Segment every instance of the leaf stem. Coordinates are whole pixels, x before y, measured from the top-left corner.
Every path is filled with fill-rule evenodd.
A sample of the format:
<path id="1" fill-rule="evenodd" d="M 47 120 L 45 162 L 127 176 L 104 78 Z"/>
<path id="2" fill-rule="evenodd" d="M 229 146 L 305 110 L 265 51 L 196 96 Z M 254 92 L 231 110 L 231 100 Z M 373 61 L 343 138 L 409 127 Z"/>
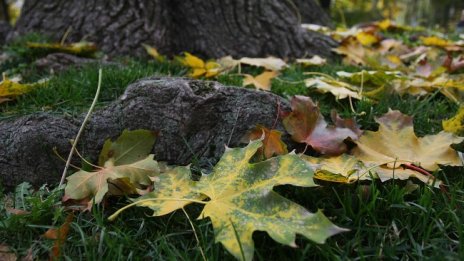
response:
<path id="1" fill-rule="evenodd" d="M 61 178 L 59 185 L 60 186 L 62 186 L 64 182 L 66 175 L 66 174 L 71 163 L 71 161 L 73 154 L 76 149 L 77 143 L 90 117 L 98 99 L 99 94 L 100 94 L 102 79 L 102 69 L 100 68 L 99 70 L 97 90 L 92 103 L 88 111 L 86 116 L 83 121 L 81 126 L 72 145 L 71 151 L 70 152 L 64 169 Z"/>
<path id="2" fill-rule="evenodd" d="M 199 200 L 191 199 L 170 198 L 169 198 L 149 198 L 147 199 L 139 200 L 125 206 L 121 208 L 111 215 L 108 219 L 108 220 L 113 221 L 120 213 L 129 208 L 136 205 L 147 202 L 156 201 L 184 201 L 201 204 L 205 205 L 207 202 Z"/>

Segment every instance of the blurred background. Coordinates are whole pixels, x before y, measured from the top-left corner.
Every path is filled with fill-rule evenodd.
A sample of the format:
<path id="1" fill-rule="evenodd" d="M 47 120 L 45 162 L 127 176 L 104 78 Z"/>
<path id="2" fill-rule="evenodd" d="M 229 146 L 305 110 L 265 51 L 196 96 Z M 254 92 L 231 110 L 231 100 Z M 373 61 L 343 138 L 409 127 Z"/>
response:
<path id="1" fill-rule="evenodd" d="M 328 6 L 331 15 L 337 25 L 344 25 L 348 27 L 360 23 L 383 19 L 390 19 L 395 21 L 400 24 L 406 24 L 412 26 L 420 26 L 442 30 L 446 32 L 455 30 L 461 18 L 462 12 L 464 9 L 464 0 L 320 0 L 321 4 Z"/>

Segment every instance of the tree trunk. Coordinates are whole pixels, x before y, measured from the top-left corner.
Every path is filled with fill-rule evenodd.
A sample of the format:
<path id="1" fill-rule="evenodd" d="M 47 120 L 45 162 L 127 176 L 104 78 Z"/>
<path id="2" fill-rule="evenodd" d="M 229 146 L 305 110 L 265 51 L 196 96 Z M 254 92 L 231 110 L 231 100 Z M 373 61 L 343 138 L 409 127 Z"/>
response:
<path id="1" fill-rule="evenodd" d="M 327 15 L 314 0 L 154 0 L 26 0 L 16 28 L 17 33 L 22 34 L 32 31 L 38 31 L 50 36 L 57 41 L 69 30 L 68 41 L 86 40 L 96 42 L 103 52 L 112 55 L 146 55 L 141 45 L 143 43 L 155 46 L 162 54 L 175 55 L 185 51 L 209 58 L 216 58 L 228 55 L 239 57 L 247 56 L 260 57 L 272 55 L 284 58 L 296 58 L 316 54 L 328 57 L 332 56 L 330 49 L 336 44 L 328 37 L 301 29 L 301 22 L 327 24 L 331 22 Z"/>
<path id="2" fill-rule="evenodd" d="M 160 132 L 153 150 L 157 160 L 179 165 L 186 165 L 195 160 L 200 167 L 210 169 L 224 152 L 225 146 L 235 147 L 239 145 L 247 131 L 260 124 L 270 128 L 275 125 L 277 129 L 283 131 L 282 121 L 274 122 L 280 111 L 289 111 L 289 105 L 286 100 L 272 93 L 252 90 L 244 88 L 226 87 L 216 82 L 200 81 L 181 78 L 161 78 L 153 77 L 140 80 L 130 85 L 121 97 L 106 107 L 95 112 L 88 123 L 78 144 L 78 149 L 86 159 L 95 162 L 105 140 L 119 136 L 124 129 L 145 129 Z M 76 120 L 65 116 L 42 113 L 0 121 L 0 179 L 4 187 L 11 188 L 22 182 L 29 182 L 38 187 L 45 183 L 53 184 L 58 182 L 65 163 L 55 155 L 54 150 L 64 157 L 70 152 L 70 139 L 74 139 L 83 116 Z M 290 150 L 294 149 L 288 135 L 284 135 Z M 74 164 L 80 165 L 80 161 L 76 155 Z"/>

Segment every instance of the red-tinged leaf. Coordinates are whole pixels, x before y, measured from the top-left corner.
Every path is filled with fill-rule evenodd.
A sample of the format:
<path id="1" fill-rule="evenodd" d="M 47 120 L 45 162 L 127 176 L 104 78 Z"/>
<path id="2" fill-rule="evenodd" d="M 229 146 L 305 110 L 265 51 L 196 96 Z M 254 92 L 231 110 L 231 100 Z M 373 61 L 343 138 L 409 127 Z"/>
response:
<path id="1" fill-rule="evenodd" d="M 322 154 L 329 155 L 338 155 L 348 150 L 344 140 L 350 138 L 356 141 L 359 135 L 351 129 L 346 127 L 350 124 L 347 122 L 337 121 L 344 127 L 330 126 L 328 125 L 316 104 L 308 97 L 302 96 L 294 96 L 291 102 L 292 111 L 287 117 L 283 119 L 283 123 L 286 129 L 296 142 L 305 143 L 312 147 L 316 151 Z"/>
<path id="2" fill-rule="evenodd" d="M 341 118 L 336 111 L 337 110 L 332 110 L 331 113 L 331 118 L 333 123 L 336 127 L 343 128 L 347 128 L 353 131 L 353 132 L 359 136 L 362 134 L 362 130 L 359 127 L 359 126 L 353 118 L 345 119 Z"/>
<path id="3" fill-rule="evenodd" d="M 282 132 L 275 130 L 270 130 L 265 127 L 261 125 L 258 125 L 248 133 L 244 138 L 244 142 L 248 142 L 252 140 L 263 138 L 263 146 L 257 150 L 258 155 L 262 155 L 264 159 L 268 159 L 276 155 L 283 155 L 288 153 L 286 145 L 281 139 Z"/>
<path id="4" fill-rule="evenodd" d="M 72 213 L 67 216 L 65 221 L 59 228 L 55 229 L 50 228 L 50 229 L 45 232 L 43 236 L 48 239 L 54 240 L 54 244 L 50 253 L 50 260 L 58 260 L 61 255 L 61 249 L 65 242 L 69 232 L 69 229 L 70 225 L 74 218 L 74 214 Z"/>

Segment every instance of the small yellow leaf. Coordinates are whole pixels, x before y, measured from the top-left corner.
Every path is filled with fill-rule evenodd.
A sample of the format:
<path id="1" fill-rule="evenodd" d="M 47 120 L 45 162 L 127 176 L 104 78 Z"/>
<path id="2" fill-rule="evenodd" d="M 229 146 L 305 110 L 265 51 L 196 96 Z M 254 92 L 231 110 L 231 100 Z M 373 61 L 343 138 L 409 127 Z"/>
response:
<path id="1" fill-rule="evenodd" d="M 54 43 L 42 43 L 28 42 L 27 45 L 28 48 L 42 50 L 49 53 L 58 52 L 62 52 L 71 54 L 75 55 L 86 56 L 90 56 L 94 55 L 97 50 L 95 43 L 82 41 L 83 42 L 72 43 L 68 44 Z"/>
<path id="2" fill-rule="evenodd" d="M 430 36 L 428 37 L 422 37 L 420 38 L 423 44 L 427 46 L 445 47 L 453 44 L 452 43 L 452 42 L 442 38 L 434 36 Z"/>
<path id="3" fill-rule="evenodd" d="M 187 52 L 185 52 L 183 57 L 179 58 L 179 59 L 184 66 L 190 67 L 192 71 L 190 72 L 189 76 L 193 77 L 194 78 L 198 78 L 202 76 L 204 76 L 207 78 L 213 77 L 217 75 L 221 72 L 221 68 L 219 64 L 213 61 L 209 61 L 205 63 L 202 59 Z"/>
<path id="4" fill-rule="evenodd" d="M 142 45 L 145 49 L 148 54 L 156 60 L 161 62 L 165 60 L 165 57 L 159 54 L 158 50 L 154 47 L 150 46 L 146 44 L 142 44 Z"/>
<path id="5" fill-rule="evenodd" d="M 367 32 L 361 32 L 356 35 L 356 39 L 364 46 L 370 46 L 379 42 L 380 38 L 371 33 Z"/>
<path id="6" fill-rule="evenodd" d="M 266 71 L 261 74 L 255 77 L 246 73 L 245 76 L 243 83 L 243 86 L 250 85 L 254 85 L 257 89 L 270 90 L 271 84 L 271 80 L 276 77 L 279 73 L 276 71 Z"/>
<path id="7" fill-rule="evenodd" d="M 202 59 L 187 52 L 184 53 L 185 57 L 182 58 L 182 61 L 185 66 L 195 69 L 196 68 L 200 68 L 204 69 L 205 68 L 205 64 L 203 60 Z"/>
<path id="8" fill-rule="evenodd" d="M 392 24 L 391 20 L 387 19 L 383 20 L 377 23 L 377 25 L 381 30 L 385 31 L 389 29 Z"/>

